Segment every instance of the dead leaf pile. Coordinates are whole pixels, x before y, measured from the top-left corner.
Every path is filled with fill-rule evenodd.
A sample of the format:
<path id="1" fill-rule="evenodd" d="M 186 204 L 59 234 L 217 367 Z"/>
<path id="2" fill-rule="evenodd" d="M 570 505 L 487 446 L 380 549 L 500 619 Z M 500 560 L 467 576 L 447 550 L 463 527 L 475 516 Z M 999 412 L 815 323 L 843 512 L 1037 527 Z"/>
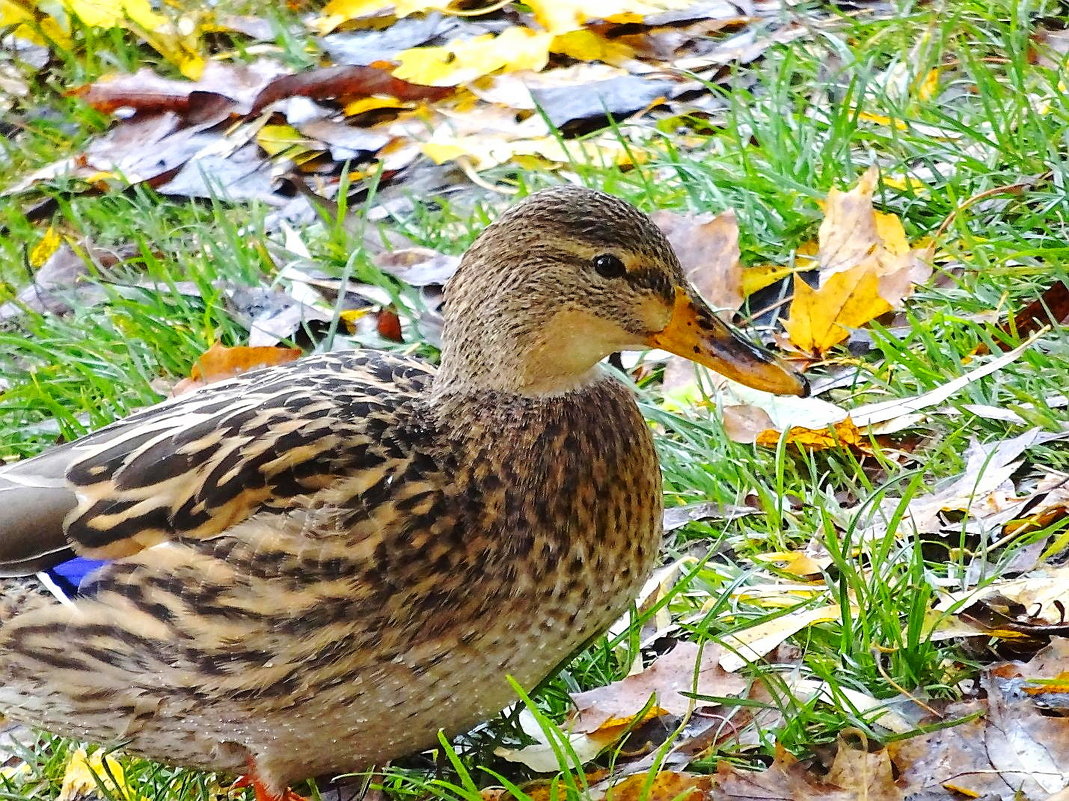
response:
<path id="1" fill-rule="evenodd" d="M 956 702 L 917 704 L 910 698 L 877 701 L 857 693 L 849 699 L 859 709 L 884 710 L 874 723 L 900 736 L 886 746 L 871 741 L 859 732 L 844 731 L 833 748 L 802 762 L 781 748 L 764 770 L 747 770 L 720 758 L 712 775 L 686 771 L 711 753 L 744 751 L 755 742 L 746 737 L 754 725 L 753 702 L 768 699 L 761 680 L 749 681 L 717 667 L 718 648 L 682 643 L 647 669 L 600 689 L 573 695 L 575 710 L 561 728 L 582 764 L 590 763 L 603 749 L 616 748 L 610 774 L 588 773 L 591 799 L 649 798 L 664 801 L 680 798 L 749 799 L 762 798 L 819 799 L 956 799 L 960 797 L 1044 801 L 1069 787 L 1069 770 L 1063 760 L 1069 752 L 1069 708 L 1066 679 L 1069 674 L 1069 639 L 1056 638 L 1028 662 L 1006 662 L 985 669 L 972 696 Z M 498 749 L 498 754 L 546 773 L 560 769 L 546 733 L 537 727 L 528 730 L 539 742 L 520 749 Z M 820 682 L 794 678 L 783 685 L 802 703 L 819 688 Z M 641 725 L 657 718 L 667 720 L 655 741 L 643 741 L 653 731 Z M 840 689 L 823 697 L 825 703 L 841 703 Z M 907 711 L 908 719 L 890 710 L 896 706 Z"/>
<path id="2" fill-rule="evenodd" d="M 502 164 L 565 170 L 574 162 L 628 165 L 644 158 L 645 140 L 656 132 L 646 126 L 626 126 L 590 137 L 610 120 L 675 120 L 681 134 L 677 146 L 686 146 L 686 120 L 717 113 L 720 105 L 706 83 L 727 76 L 727 65 L 757 59 L 769 45 L 804 35 L 803 27 L 778 21 L 779 5 L 681 0 L 606 0 L 595 5 L 572 3 L 498 4 L 473 14 L 439 2 L 384 3 L 335 0 L 307 22 L 328 59 L 317 68 L 295 74 L 267 56 L 248 63 L 232 61 L 233 51 L 208 55 L 207 33 L 254 39 L 271 39 L 271 31 L 254 18 L 227 17 L 207 9 L 175 13 L 154 10 L 148 2 L 71 0 L 60 14 L 48 3 L 0 4 L 0 26 L 10 26 L 12 40 L 37 48 L 69 44 L 74 26 L 124 29 L 173 63 L 187 80 L 171 80 L 144 68 L 134 75 L 113 75 L 72 92 L 100 111 L 118 115 L 112 130 L 76 155 L 36 171 L 3 191 L 15 196 L 42 184 L 75 179 L 92 191 L 145 183 L 168 195 L 268 201 L 290 219 L 311 219 L 306 199 L 293 196 L 283 178 L 293 170 L 314 180 L 316 193 L 332 198 L 341 183 L 412 181 L 413 170 L 433 177 L 443 187 L 456 167 L 481 185 L 478 173 Z"/>

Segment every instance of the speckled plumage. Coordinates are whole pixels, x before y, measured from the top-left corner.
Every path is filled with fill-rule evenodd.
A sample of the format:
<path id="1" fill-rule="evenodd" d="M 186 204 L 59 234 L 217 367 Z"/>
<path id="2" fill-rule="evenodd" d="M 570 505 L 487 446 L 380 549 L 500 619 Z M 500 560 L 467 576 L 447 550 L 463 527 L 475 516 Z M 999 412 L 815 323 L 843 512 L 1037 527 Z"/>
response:
<path id="1" fill-rule="evenodd" d="M 537 194 L 489 228 L 466 256 L 448 291 L 443 367 L 367 350 L 325 355 L 255 372 L 151 408 L 47 454 L 0 471 L 0 566 L 15 574 L 61 559 L 68 549 L 115 559 L 96 575 L 91 596 L 66 604 L 39 598 L 7 606 L 0 629 L 0 708 L 10 717 L 171 763 L 230 772 L 253 771 L 261 798 L 281 797 L 288 783 L 311 775 L 358 770 L 433 744 L 440 728 L 450 735 L 466 730 L 513 700 L 507 675 L 530 687 L 624 610 L 656 558 L 660 535 L 659 472 L 650 435 L 629 390 L 595 363 L 612 349 L 647 345 L 663 333 L 685 280 L 668 244 L 647 218 L 614 197 L 565 187 Z M 628 261 L 627 278 L 602 278 L 589 267 L 591 256 L 608 250 Z"/>

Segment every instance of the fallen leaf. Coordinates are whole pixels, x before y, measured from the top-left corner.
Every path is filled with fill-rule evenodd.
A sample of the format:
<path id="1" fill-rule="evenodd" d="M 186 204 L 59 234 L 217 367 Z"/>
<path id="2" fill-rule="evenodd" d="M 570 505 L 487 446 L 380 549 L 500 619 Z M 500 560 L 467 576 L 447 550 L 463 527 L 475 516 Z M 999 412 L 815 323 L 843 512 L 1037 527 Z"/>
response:
<path id="1" fill-rule="evenodd" d="M 894 772 L 889 754 L 884 748 L 874 752 L 850 747 L 840 735 L 837 753 L 824 781 L 855 793 L 857 798 L 867 801 L 899 801 L 905 797 L 900 789 L 896 786 Z"/>
<path id="2" fill-rule="evenodd" d="M 608 801 L 685 801 L 707 798 L 713 780 L 708 775 L 688 774 L 671 771 L 659 771 L 652 775 L 644 773 L 630 775 L 608 789 L 603 796 Z"/>
<path id="3" fill-rule="evenodd" d="M 834 273 L 816 290 L 796 275 L 794 282 L 794 299 L 784 327 L 791 342 L 804 351 L 820 355 L 848 337 L 851 331 L 892 309 L 892 305 L 879 294 L 879 277 L 874 266 L 870 264 L 862 264 L 848 270 Z"/>
<path id="4" fill-rule="evenodd" d="M 541 70 L 547 64 L 553 35 L 521 27 L 510 27 L 498 35 L 490 34 L 453 42 L 449 45 L 411 48 L 398 54 L 396 60 L 399 65 L 393 73 L 396 78 L 419 84 L 438 87 L 451 87 L 466 83 L 499 70 Z"/>
<path id="5" fill-rule="evenodd" d="M 84 746 L 74 751 L 67 763 L 57 801 L 87 801 L 91 799 L 120 798 L 141 801 L 140 797 L 133 793 L 126 784 L 125 771 L 120 761 L 106 751 L 98 749 L 88 756 Z"/>
<path id="6" fill-rule="evenodd" d="M 376 327 L 377 333 L 385 339 L 396 342 L 404 342 L 399 315 L 393 309 L 387 308 L 379 312 L 376 322 Z"/>
<path id="7" fill-rule="evenodd" d="M 22 289 L 13 300 L 0 304 L 0 323 L 14 319 L 29 311 L 43 314 L 66 315 L 76 307 L 87 307 L 100 300 L 106 295 L 98 284 L 82 280 L 90 274 L 90 264 L 95 264 L 98 269 L 113 266 L 121 260 L 124 253 L 117 253 L 84 244 L 76 251 L 68 242 L 62 242 L 34 274 L 32 283 Z"/>
<path id="8" fill-rule="evenodd" d="M 443 253 L 439 251 L 423 247 L 409 247 L 380 253 L 373 257 L 372 261 L 376 267 L 406 283 L 415 286 L 444 285 L 455 271 L 460 261 L 460 257 Z"/>
<path id="9" fill-rule="evenodd" d="M 791 342 L 804 351 L 821 354 L 848 337 L 850 331 L 899 306 L 915 284 L 927 280 L 932 270 L 910 246 L 898 216 L 876 212 L 871 201 L 879 171 L 872 166 L 848 192 L 831 189 L 824 204 L 825 216 L 818 233 L 819 286 L 814 289 L 799 277 L 795 277 L 795 294 L 785 328 Z"/>
<path id="10" fill-rule="evenodd" d="M 88 85 L 71 90 L 69 94 L 77 96 L 100 112 L 111 113 L 122 107 L 148 113 L 170 111 L 184 116 L 203 115 L 208 110 L 247 112 L 256 96 L 275 78 L 285 72 L 285 66 L 268 58 L 246 64 L 231 64 L 210 60 L 199 78 L 194 81 L 184 81 L 162 77 L 152 69 L 142 68 L 135 73 L 109 76 Z"/>
<path id="11" fill-rule="evenodd" d="M 276 78 L 263 88 L 253 101 L 249 113 L 256 114 L 269 105 L 282 99 L 298 96 L 310 98 L 314 100 L 365 97 L 381 94 L 404 100 L 439 100 L 451 94 L 451 89 L 428 85 L 421 81 L 410 82 L 387 70 L 373 66 L 349 65 L 320 68 Z"/>
<path id="12" fill-rule="evenodd" d="M 984 602 L 1009 618 L 1023 624 L 1046 626 L 1065 626 L 1069 631 L 1069 567 L 1045 567 L 1019 579 L 1000 579 L 971 590 L 947 593 L 938 601 L 935 610 L 945 612 L 954 609 L 964 609 L 976 603 Z"/>
<path id="13" fill-rule="evenodd" d="M 728 521 L 760 513 L 760 509 L 754 506 L 744 505 L 726 505 L 713 502 L 700 502 L 665 509 L 663 515 L 663 526 L 665 531 L 673 531 L 691 522 L 702 520 Z"/>
<path id="14" fill-rule="evenodd" d="M 273 366 L 293 361 L 301 357 L 304 352 L 298 348 L 284 348 L 263 346 L 253 347 L 244 346 L 228 347 L 217 342 L 213 346 L 203 353 L 191 369 L 190 377 L 178 383 L 171 393 L 175 396 L 183 394 L 210 383 L 226 380 L 242 373 L 263 367 Z"/>
<path id="15" fill-rule="evenodd" d="M 583 84 L 579 86 L 566 86 L 531 89 L 531 96 L 546 115 L 552 125 L 558 128 L 563 128 L 574 122 L 608 117 L 617 118 L 645 108 L 658 99 L 669 97 L 680 89 L 681 85 L 673 81 L 655 80 L 637 75 L 623 75 L 611 79 Z"/>
<path id="16" fill-rule="evenodd" d="M 1058 281 L 1049 286 L 1039 297 L 1020 311 L 1011 319 L 999 326 L 999 331 L 1010 337 L 1019 338 L 1031 337 L 1045 327 L 1069 323 L 1069 285 L 1064 281 Z M 988 354 L 990 350 L 986 343 L 981 343 L 976 350 L 977 355 Z"/>
<path id="17" fill-rule="evenodd" d="M 746 679 L 724 672 L 716 663 L 722 657 L 719 647 L 710 645 L 700 649 L 697 644 L 684 641 L 643 671 L 606 686 L 574 695 L 572 700 L 575 708 L 573 730 L 582 733 L 590 733 L 607 728 L 630 725 L 647 704 L 652 702 L 643 719 L 665 714 L 683 716 L 696 702 L 681 693 L 722 697 L 734 696 L 744 691 L 748 683 Z"/>
<path id="18" fill-rule="evenodd" d="M 873 194 L 879 173 L 877 167 L 870 167 L 853 188 L 845 192 L 834 188 L 830 190 L 824 203 L 825 215 L 818 232 L 821 283 L 834 274 L 852 270 L 863 264 L 870 265 L 877 276 L 885 276 L 910 267 L 911 250 L 900 220 L 894 215 L 877 213 L 873 207 Z"/>
<path id="19" fill-rule="evenodd" d="M 898 784 L 907 797 L 930 797 L 941 789 L 951 791 L 955 797 L 1016 799 L 1021 798 L 1042 799 L 1069 786 L 1069 768 L 1064 757 L 1069 753 L 1069 718 L 1044 716 L 1028 698 L 1004 694 L 1002 685 L 986 670 L 981 682 L 988 693 L 986 700 L 955 703 L 941 710 L 938 718 L 923 723 L 943 723 L 960 718 L 974 717 L 951 727 L 893 743 L 887 748 L 899 775 Z"/>
<path id="20" fill-rule="evenodd" d="M 738 222 L 734 211 L 730 209 L 719 214 L 683 214 L 662 210 L 654 213 L 651 218 L 665 234 L 677 255 L 686 275 L 697 288 L 702 297 L 727 321 L 741 306 L 743 299 Z"/>
<path id="21" fill-rule="evenodd" d="M 740 769 L 724 758 L 719 761 L 713 779 L 713 790 L 709 797 L 718 801 L 755 801 L 759 799 L 774 799 L 781 801 L 854 801 L 864 797 L 852 789 L 845 789 L 824 781 L 808 770 L 784 749 L 777 747 L 776 755 L 772 765 L 762 772 Z"/>
<path id="22" fill-rule="evenodd" d="M 786 442 L 811 451 L 862 445 L 867 439 L 865 435 L 849 417 L 845 419 L 820 429 L 815 429 L 802 426 L 791 426 L 786 433 Z M 754 440 L 756 444 L 768 447 L 776 447 L 783 436 L 781 431 L 770 429 L 759 433 Z"/>
<path id="23" fill-rule="evenodd" d="M 646 15 L 651 15 L 671 9 L 684 7 L 690 4 L 690 0 L 529 0 L 528 4 L 531 8 L 538 23 L 547 31 L 554 33 L 563 33 L 581 28 L 588 22 L 597 20 L 622 23 L 641 23 Z"/>
<path id="24" fill-rule="evenodd" d="M 842 607 L 836 603 L 827 606 L 798 610 L 788 614 L 782 614 L 763 623 L 748 627 L 722 637 L 720 643 L 724 649 L 719 658 L 719 666 L 724 670 L 732 673 L 761 658 L 770 652 L 789 637 L 809 626 L 841 619 Z"/>
<path id="25" fill-rule="evenodd" d="M 63 239 L 58 229 L 54 225 L 50 225 L 37 243 L 30 252 L 28 259 L 30 267 L 36 269 L 42 267 L 53 255 L 62 243 Z"/>
<path id="26" fill-rule="evenodd" d="M 1007 366 L 1029 349 L 1036 341 L 1032 338 L 1016 348 L 928 392 L 916 396 L 873 403 L 857 407 L 850 412 L 852 418 L 858 426 L 870 426 L 891 421 L 898 417 L 909 415 L 921 410 L 940 404 L 970 384 Z"/>
<path id="27" fill-rule="evenodd" d="M 931 494 L 915 498 L 907 505 L 899 525 L 902 530 L 917 533 L 935 533 L 944 527 L 944 514 L 949 512 L 983 524 L 987 529 L 998 528 L 1013 519 L 1028 501 L 1017 496 L 1009 480 L 1019 467 L 1023 453 L 1031 447 L 1048 442 L 1069 437 L 1069 430 L 1061 432 L 1045 432 L 1040 429 L 1032 429 L 1012 438 L 984 444 L 974 443 L 967 452 L 965 470 Z M 900 499 L 886 498 L 875 515 L 885 523 L 900 505 Z M 961 523 L 952 523 L 956 528 L 961 529 Z"/>

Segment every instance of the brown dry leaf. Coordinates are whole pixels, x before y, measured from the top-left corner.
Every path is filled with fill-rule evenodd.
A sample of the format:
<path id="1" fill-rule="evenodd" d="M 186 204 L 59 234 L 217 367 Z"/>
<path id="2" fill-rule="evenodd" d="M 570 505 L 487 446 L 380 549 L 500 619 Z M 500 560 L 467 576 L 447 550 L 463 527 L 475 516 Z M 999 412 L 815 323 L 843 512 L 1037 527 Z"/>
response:
<path id="1" fill-rule="evenodd" d="M 1044 567 L 1020 578 L 997 580 L 976 589 L 947 593 L 935 607 L 936 611 L 965 610 L 974 604 L 982 602 L 1005 617 L 1022 625 L 1045 626 L 1063 626 L 1069 628 L 1069 567 Z"/>
<path id="2" fill-rule="evenodd" d="M 300 96 L 316 100 L 344 98 L 348 100 L 376 95 L 387 95 L 402 101 L 423 100 L 437 101 L 452 94 L 452 89 L 414 83 L 403 80 L 386 69 L 375 66 L 335 66 L 310 70 L 277 78 L 263 88 L 253 102 L 249 114 L 256 114 L 269 105 L 283 99 Z"/>
<path id="3" fill-rule="evenodd" d="M 746 690 L 747 679 L 727 673 L 717 665 L 722 653 L 717 645 L 701 648 L 695 643 L 684 641 L 643 671 L 606 686 L 574 695 L 573 700 L 575 707 L 573 731 L 587 733 L 596 732 L 606 728 L 630 725 L 653 697 L 644 719 L 666 714 L 682 716 L 696 703 L 682 693 L 723 697 L 737 696 Z"/>
<path id="4" fill-rule="evenodd" d="M 259 368 L 283 364 L 298 359 L 304 352 L 299 348 L 285 348 L 264 346 L 254 347 L 242 346 L 230 347 L 224 346 L 217 342 L 201 355 L 191 370 L 190 378 L 182 380 L 173 388 L 172 395 L 177 396 L 211 383 L 226 380 L 242 373 Z"/>
<path id="5" fill-rule="evenodd" d="M 1023 455 L 1029 448 L 1048 442 L 1069 437 L 1069 432 L 1045 432 L 1040 429 L 1033 429 L 1008 439 L 984 444 L 974 443 L 966 453 L 966 469 L 951 481 L 931 495 L 919 497 L 910 502 L 900 523 L 902 530 L 923 534 L 935 533 L 943 527 L 946 513 L 963 514 L 988 528 L 997 528 L 1015 518 L 1017 513 L 1029 499 L 1019 497 L 1010 479 L 1023 462 Z M 899 499 L 889 498 L 880 506 L 884 516 L 891 515 L 900 503 Z M 961 523 L 953 523 L 959 529 Z"/>
<path id="6" fill-rule="evenodd" d="M 285 66 L 267 58 L 248 64 L 233 64 L 210 60 L 199 78 L 193 82 L 164 78 L 151 69 L 143 68 L 134 73 L 107 76 L 89 85 L 70 90 L 69 94 L 77 96 L 99 111 L 110 113 L 120 108 L 130 108 L 142 112 L 175 112 L 185 117 L 202 116 L 209 110 L 246 112 L 259 93 L 275 78 L 285 72 Z"/>
<path id="7" fill-rule="evenodd" d="M 755 801 L 759 799 L 774 799 L 778 801 L 807 801 L 819 799 L 823 801 L 857 801 L 862 797 L 857 791 L 845 789 L 823 781 L 782 748 L 778 748 L 773 764 L 767 769 L 761 772 L 742 770 L 735 767 L 726 760 L 719 761 L 716 773 L 713 777 L 713 790 L 709 797 L 718 801 Z"/>
<path id="8" fill-rule="evenodd" d="M 33 282 L 21 290 L 14 299 L 0 304 L 0 323 L 14 319 L 29 311 L 43 314 L 66 315 L 76 308 L 86 308 L 103 298 L 106 294 L 99 284 L 83 280 L 90 275 L 90 264 L 100 271 L 119 263 L 123 258 L 133 255 L 133 251 L 112 252 L 84 242 L 73 247 L 68 241 L 63 241 L 35 272 Z"/>
<path id="9" fill-rule="evenodd" d="M 951 791 L 951 797 L 1021 799 L 1044 799 L 1069 787 L 1069 766 L 1065 760 L 1069 750 L 1069 718 L 1043 715 L 1029 696 L 1015 692 L 1012 686 L 999 680 L 989 668 L 982 680 L 987 696 L 986 700 L 956 703 L 943 710 L 939 717 L 922 723 L 944 723 L 971 716 L 975 718 L 951 727 L 891 744 L 888 749 L 899 774 L 899 785 L 908 797 L 943 797 L 940 790 Z"/>
<path id="10" fill-rule="evenodd" d="M 991 675 L 1002 683 L 1006 691 L 1015 692 L 1019 689 L 1025 693 L 1038 705 L 1045 710 L 1056 711 L 1063 716 L 1069 715 L 1069 637 L 1053 637 L 1050 643 L 1036 654 L 1028 663 L 1008 662 L 990 669 Z"/>
<path id="11" fill-rule="evenodd" d="M 739 230 L 735 211 L 730 209 L 719 214 L 683 214 L 667 211 L 657 211 L 651 217 L 665 234 L 674 249 L 687 276 L 698 289 L 703 298 L 728 321 L 743 302 L 742 268 L 740 263 Z"/>
<path id="12" fill-rule="evenodd" d="M 1025 338 L 1030 336 L 1047 326 L 1054 326 L 1069 323 L 1069 285 L 1064 281 L 1058 281 L 1049 286 L 1039 297 L 1020 311 L 1011 319 L 998 326 L 1001 332 L 1011 337 Z M 975 350 L 978 355 L 989 353 L 990 349 L 984 342 Z"/>
<path id="13" fill-rule="evenodd" d="M 766 410 L 752 405 L 733 405 L 723 407 L 721 411 L 721 421 L 726 435 L 731 441 L 748 444 L 754 444 L 759 436 L 770 431 L 774 431 L 774 422 Z"/>
<path id="14" fill-rule="evenodd" d="M 375 266 L 398 279 L 413 286 L 444 285 L 456 270 L 460 261 L 460 257 L 444 253 L 430 248 L 416 246 L 379 253 L 371 259 Z"/>
<path id="15" fill-rule="evenodd" d="M 838 749 L 832 765 L 825 779 L 827 783 L 855 792 L 856 798 L 868 801 L 899 801 L 904 797 L 902 792 L 896 785 L 890 755 L 883 749 L 873 752 L 850 747 L 841 735 L 838 742 Z"/>

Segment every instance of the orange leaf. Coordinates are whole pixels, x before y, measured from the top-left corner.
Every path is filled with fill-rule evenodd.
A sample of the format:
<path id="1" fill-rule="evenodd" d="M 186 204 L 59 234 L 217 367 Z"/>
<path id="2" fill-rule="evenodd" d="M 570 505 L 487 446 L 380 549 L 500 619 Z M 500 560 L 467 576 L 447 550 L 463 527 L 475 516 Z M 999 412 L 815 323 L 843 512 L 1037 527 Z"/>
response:
<path id="1" fill-rule="evenodd" d="M 198 386 L 228 379 L 245 372 L 258 368 L 277 365 L 293 361 L 299 358 L 304 352 L 298 348 L 262 347 L 249 347 L 245 346 L 227 347 L 217 342 L 198 359 L 191 370 L 191 377 Z"/>

